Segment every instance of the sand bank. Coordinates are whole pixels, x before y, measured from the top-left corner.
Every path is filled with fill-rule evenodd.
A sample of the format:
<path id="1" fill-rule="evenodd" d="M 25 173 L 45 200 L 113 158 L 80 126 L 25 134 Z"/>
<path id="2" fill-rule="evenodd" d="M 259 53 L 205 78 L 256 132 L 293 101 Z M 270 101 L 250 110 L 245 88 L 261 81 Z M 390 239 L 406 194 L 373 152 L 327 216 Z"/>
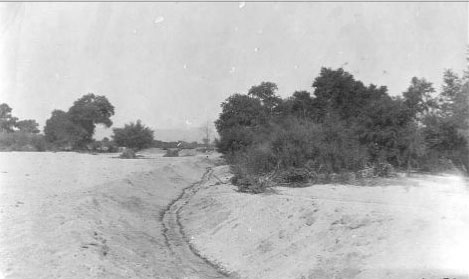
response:
<path id="1" fill-rule="evenodd" d="M 13 153 L 0 153 L 0 278 L 48 278 L 204 278 L 203 272 L 200 276 L 189 277 L 184 265 L 188 260 L 175 255 L 166 245 L 163 232 L 162 216 L 168 205 L 180 195 L 184 189 L 199 181 L 211 162 L 203 156 L 196 156 L 180 158 L 163 158 L 163 152 L 146 153 L 144 159 L 126 160 L 113 158 L 117 155 L 96 155 L 72 153 Z"/>
<path id="2" fill-rule="evenodd" d="M 469 194 L 467 186 L 461 178 L 450 176 L 423 176 L 409 179 L 404 177 L 394 185 L 367 187 L 340 185 L 317 185 L 305 188 L 276 188 L 276 193 L 257 195 L 238 193 L 233 186 L 226 184 L 230 176 L 226 167 L 216 169 L 215 173 L 222 182 L 214 178 L 188 202 L 182 213 L 182 223 L 194 246 L 206 257 L 222 265 L 228 270 L 236 271 L 242 278 L 309 278 L 313 279 L 328 278 L 400 278 L 468 278 L 469 264 Z"/>

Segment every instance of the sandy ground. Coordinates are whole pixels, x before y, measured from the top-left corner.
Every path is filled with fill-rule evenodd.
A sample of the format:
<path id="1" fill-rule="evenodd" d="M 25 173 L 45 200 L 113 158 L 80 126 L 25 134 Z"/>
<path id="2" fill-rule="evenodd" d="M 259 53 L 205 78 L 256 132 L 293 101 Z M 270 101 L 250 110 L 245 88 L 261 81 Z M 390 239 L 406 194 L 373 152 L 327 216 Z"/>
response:
<path id="1" fill-rule="evenodd" d="M 185 278 L 189 278 L 181 267 L 185 261 L 175 257 L 173 251 L 167 248 L 163 233 L 162 214 L 169 204 L 181 194 L 184 188 L 200 180 L 210 163 L 202 156 L 171 158 L 162 158 L 163 152 L 152 152 L 145 155 L 145 159 L 125 160 L 113 158 L 117 155 L 98 155 L 71 153 L 12 153 L 0 153 L 0 278 Z"/>
<path id="2" fill-rule="evenodd" d="M 469 278 L 469 186 L 460 178 L 453 176 L 422 176 L 397 180 L 386 186 L 363 187 L 339 185 L 318 185 L 299 189 L 276 187 L 274 193 L 255 195 L 239 193 L 228 183 L 230 175 L 226 166 L 211 168 L 216 155 L 209 159 L 201 155 L 165 159 L 162 152 L 146 152 L 144 159 L 130 160 L 116 159 L 114 155 L 96 155 L 72 153 L 0 153 L 0 278 L 168 278 L 172 279 L 233 278 L 312 278 L 400 278 Z"/>
<path id="3" fill-rule="evenodd" d="M 243 278 L 309 278 L 313 279 L 330 278 L 410 278 L 469 278 L 469 192 L 467 183 L 456 176 L 423 176 L 400 179 L 393 184 L 385 186 L 362 187 L 339 185 L 318 185 L 305 188 L 276 188 L 276 193 L 257 195 L 238 193 L 233 186 L 227 184 L 229 176 L 227 167 L 218 167 L 206 187 L 196 193 L 183 209 L 181 221 L 192 244 L 207 258 L 223 266 L 227 270 L 235 271 Z"/>

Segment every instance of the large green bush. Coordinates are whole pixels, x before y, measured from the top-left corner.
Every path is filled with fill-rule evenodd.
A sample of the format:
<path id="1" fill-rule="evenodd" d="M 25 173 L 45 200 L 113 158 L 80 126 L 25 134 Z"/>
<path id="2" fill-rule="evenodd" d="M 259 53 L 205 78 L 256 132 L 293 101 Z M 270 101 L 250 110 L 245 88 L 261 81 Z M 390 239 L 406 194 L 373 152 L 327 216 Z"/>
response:
<path id="1" fill-rule="evenodd" d="M 265 82 L 250 89 L 248 95 L 235 94 L 222 103 L 222 111 L 216 125 L 220 138 L 217 142 L 218 150 L 226 155 L 235 175 L 234 179 L 241 191 L 254 192 L 265 190 L 272 181 L 292 182 L 321 181 L 342 181 L 346 179 L 367 178 L 393 175 L 396 169 L 439 171 L 457 167 L 467 172 L 469 168 L 469 110 L 467 104 L 469 97 L 469 74 L 461 78 L 451 72 L 445 72 L 443 90 L 437 95 L 431 84 L 424 79 L 412 78 L 410 86 L 401 96 L 395 97 L 388 95 L 386 87 L 371 84 L 367 86 L 342 69 L 335 70 L 323 68 L 313 83 L 313 95 L 306 91 L 297 91 L 290 97 L 282 99 L 275 95 L 277 88 L 275 83 Z"/>
<path id="2" fill-rule="evenodd" d="M 154 131 L 142 124 L 140 120 L 135 123 L 126 124 L 123 128 L 114 128 L 112 137 L 115 143 L 119 146 L 131 148 L 137 151 L 152 146 L 154 139 Z"/>

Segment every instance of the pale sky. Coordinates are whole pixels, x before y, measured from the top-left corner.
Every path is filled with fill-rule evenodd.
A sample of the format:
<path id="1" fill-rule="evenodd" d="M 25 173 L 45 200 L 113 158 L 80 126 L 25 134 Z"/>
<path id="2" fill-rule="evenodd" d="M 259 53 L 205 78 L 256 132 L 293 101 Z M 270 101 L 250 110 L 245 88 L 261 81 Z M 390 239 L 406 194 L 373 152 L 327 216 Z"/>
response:
<path id="1" fill-rule="evenodd" d="M 459 72 L 464 69 L 468 34 L 468 3 L 253 3 L 245 2 L 190 3 L 0 3 L 0 103 L 7 102 L 13 109 L 13 114 L 21 119 L 36 119 L 42 127 L 53 109 L 67 110 L 77 98 L 90 92 L 107 97 L 117 110 L 113 119 L 115 127 L 140 119 L 150 127 L 158 129 L 176 129 L 199 126 L 208 120 L 214 121 L 220 112 L 220 103 L 233 93 L 246 93 L 250 87 L 264 81 L 278 83 L 280 96 L 287 97 L 297 90 L 312 91 L 311 84 L 322 66 L 336 68 L 342 66 L 362 82 L 388 86 L 391 95 L 401 94 L 408 86 L 412 76 L 427 78 L 439 89 L 444 68 L 451 68 Z"/>

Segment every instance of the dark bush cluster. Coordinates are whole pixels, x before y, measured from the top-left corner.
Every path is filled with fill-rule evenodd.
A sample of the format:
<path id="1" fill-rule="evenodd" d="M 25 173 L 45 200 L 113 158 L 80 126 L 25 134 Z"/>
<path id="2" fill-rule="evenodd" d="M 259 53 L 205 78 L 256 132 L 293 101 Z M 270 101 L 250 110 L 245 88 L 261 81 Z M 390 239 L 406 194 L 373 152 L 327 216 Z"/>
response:
<path id="1" fill-rule="evenodd" d="M 247 95 L 234 94 L 221 104 L 222 110 L 219 119 L 215 122 L 220 138 L 216 145 L 232 166 L 234 174 L 233 182 L 244 192 L 263 192 L 272 182 L 300 184 L 306 182 L 339 182 L 378 177 L 390 177 L 398 170 L 439 171 L 454 168 L 467 172 L 469 156 L 468 147 L 468 76 L 460 77 L 450 71 L 445 72 L 443 90 L 437 94 L 430 83 L 424 79 L 412 78 L 410 87 L 400 96 L 390 97 L 386 87 L 378 87 L 372 84 L 367 86 L 342 69 L 335 70 L 323 68 L 312 84 L 313 94 L 306 91 L 295 91 L 290 98 L 281 99 L 277 94 L 277 85 L 268 81 L 251 88 Z"/>
<path id="2" fill-rule="evenodd" d="M 26 132 L 16 131 L 17 132 L 5 133 L 0 133 L 0 149 L 3 151 L 44 151 L 49 147 L 43 135 L 35 134 Z"/>
<path id="3" fill-rule="evenodd" d="M 112 136 L 115 143 L 119 146 L 125 147 L 133 149 L 137 151 L 146 148 L 151 147 L 153 143 L 154 139 L 154 131 L 142 124 L 143 123 L 139 120 L 135 123 L 126 124 L 123 128 L 113 128 L 114 135 Z"/>
<path id="4" fill-rule="evenodd" d="M 53 111 L 51 117 L 47 120 L 44 128 L 44 132 L 46 140 L 58 148 L 64 150 L 85 150 L 89 149 L 89 145 L 93 143 L 93 137 L 97 123 L 108 127 L 112 126 L 112 122 L 110 118 L 114 113 L 114 107 L 105 96 L 101 96 L 91 93 L 85 95 L 80 98 L 70 107 L 68 111 L 56 110 Z"/>

